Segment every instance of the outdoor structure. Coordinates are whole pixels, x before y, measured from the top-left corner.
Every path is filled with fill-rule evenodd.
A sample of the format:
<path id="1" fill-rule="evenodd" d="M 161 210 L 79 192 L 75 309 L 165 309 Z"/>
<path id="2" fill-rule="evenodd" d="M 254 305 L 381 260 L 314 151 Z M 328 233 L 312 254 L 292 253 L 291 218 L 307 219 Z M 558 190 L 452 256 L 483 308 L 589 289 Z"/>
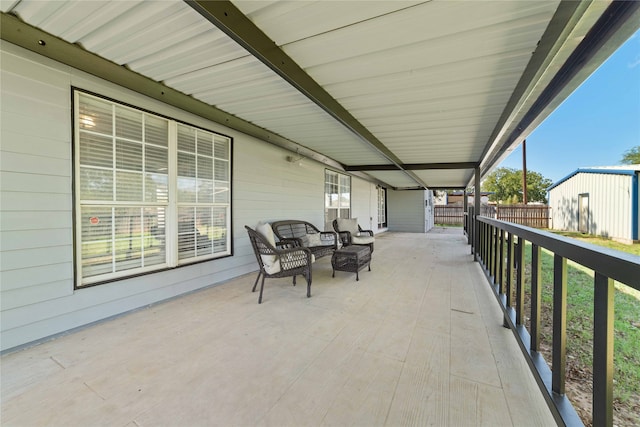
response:
<path id="1" fill-rule="evenodd" d="M 551 186 L 548 191 L 549 204 L 552 209 L 552 228 L 558 230 L 573 231 L 606 237 L 628 243 L 639 240 L 640 218 L 640 206 L 639 187 L 640 165 L 583 168 L 578 169 Z"/>
<path id="2" fill-rule="evenodd" d="M 427 232 L 432 228 L 434 223 L 433 216 L 433 193 L 430 191 L 421 191 L 391 191 L 387 192 L 388 200 L 389 224 L 389 229 L 394 231 L 411 232 Z"/>
<path id="3" fill-rule="evenodd" d="M 640 3 L 603 1 L 397 2 L 85 1 L 8 0 L 0 3 L 1 125 L 1 351 L 10 352 L 113 317 L 212 286 L 220 285 L 259 269 L 244 225 L 295 219 L 329 230 L 335 218 L 356 218 L 365 230 L 423 232 L 429 228 L 430 189 L 480 187 L 480 181 L 623 43 L 639 28 Z M 377 274 L 375 249 L 370 277 Z M 479 232 L 469 235 L 478 244 Z"/>

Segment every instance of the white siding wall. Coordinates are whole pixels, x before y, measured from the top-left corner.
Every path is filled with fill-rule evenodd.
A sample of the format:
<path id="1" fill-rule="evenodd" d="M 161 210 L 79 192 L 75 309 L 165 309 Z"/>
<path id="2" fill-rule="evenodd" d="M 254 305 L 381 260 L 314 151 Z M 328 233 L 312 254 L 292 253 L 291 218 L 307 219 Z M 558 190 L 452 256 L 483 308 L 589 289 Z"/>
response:
<path id="1" fill-rule="evenodd" d="M 0 83 L 1 112 L 0 215 L 0 253 L 1 349 L 5 350 L 235 277 L 256 270 L 257 265 L 243 225 L 255 226 L 256 222 L 291 218 L 307 220 L 321 227 L 324 220 L 324 165 L 305 159 L 300 165 L 287 162 L 285 158 L 289 153 L 271 145 L 98 79 L 2 41 L 0 45 L 2 72 Z M 233 137 L 233 196 L 232 215 L 234 256 L 194 265 L 73 291 L 73 268 L 71 86 L 78 87 Z M 355 178 L 352 192 L 354 211 L 363 218 L 375 215 L 368 209 L 371 184 Z M 246 288 L 249 293 L 253 278 L 248 278 Z"/>
<path id="2" fill-rule="evenodd" d="M 387 195 L 388 199 L 388 231 L 425 233 L 425 195 L 424 191 L 414 190 L 416 191 L 397 191 L 389 190 Z"/>
<path id="3" fill-rule="evenodd" d="M 352 211 L 351 218 L 358 218 L 358 223 L 363 229 L 372 230 L 376 233 L 378 232 L 377 215 L 377 191 L 375 185 L 360 178 L 356 177 L 352 177 L 351 182 L 352 194 L 351 207 Z"/>
<path id="4" fill-rule="evenodd" d="M 630 175 L 623 175 L 592 173 L 579 173 L 549 191 L 549 203 L 552 208 L 553 228 L 559 230 L 578 231 L 578 194 L 589 193 L 589 233 L 619 239 L 628 240 L 632 238 L 631 218 L 632 214 L 631 202 L 632 180 Z"/>

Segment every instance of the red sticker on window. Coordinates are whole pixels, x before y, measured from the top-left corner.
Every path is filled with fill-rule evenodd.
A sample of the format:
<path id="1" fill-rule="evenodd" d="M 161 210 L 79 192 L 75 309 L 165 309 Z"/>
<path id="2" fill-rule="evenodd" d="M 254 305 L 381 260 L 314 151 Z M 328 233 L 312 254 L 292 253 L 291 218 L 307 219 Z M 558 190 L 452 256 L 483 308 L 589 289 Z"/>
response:
<path id="1" fill-rule="evenodd" d="M 100 221 L 98 217 L 90 217 L 89 222 L 93 225 L 97 225 Z"/>

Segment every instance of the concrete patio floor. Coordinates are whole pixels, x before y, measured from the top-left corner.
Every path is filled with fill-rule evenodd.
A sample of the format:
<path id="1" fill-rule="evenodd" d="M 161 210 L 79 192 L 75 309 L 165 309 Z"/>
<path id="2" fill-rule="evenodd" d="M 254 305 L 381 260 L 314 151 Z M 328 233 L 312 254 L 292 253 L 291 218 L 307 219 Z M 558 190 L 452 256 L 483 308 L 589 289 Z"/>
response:
<path id="1" fill-rule="evenodd" d="M 502 327 L 501 313 L 478 264 L 473 262 L 461 230 L 436 229 L 427 234 L 384 233 L 377 236 L 371 271 L 363 270 L 357 283 L 353 273 L 337 272 L 333 279 L 328 256 L 314 263 L 312 297 L 307 299 L 304 278 L 293 288 L 289 279 L 266 280 L 263 304 L 257 305 L 258 294 L 250 292 L 256 274 L 246 275 L 226 283 L 94 325 L 30 348 L 4 355 L 1 360 L 2 426 L 254 426 L 378 425 L 495 426 L 545 426 L 556 425 L 510 331 Z"/>

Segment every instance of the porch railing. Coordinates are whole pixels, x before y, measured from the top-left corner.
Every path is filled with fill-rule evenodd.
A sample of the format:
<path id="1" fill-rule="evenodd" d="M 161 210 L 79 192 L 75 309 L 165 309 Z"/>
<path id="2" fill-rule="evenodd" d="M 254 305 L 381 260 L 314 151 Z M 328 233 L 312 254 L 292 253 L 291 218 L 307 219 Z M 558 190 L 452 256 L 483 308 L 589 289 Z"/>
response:
<path id="1" fill-rule="evenodd" d="M 567 259 L 594 271 L 593 386 L 592 417 L 594 426 L 613 426 L 614 280 L 640 291 L 640 257 L 611 250 L 524 226 L 480 216 L 474 217 L 472 206 L 464 220 L 472 255 L 482 266 L 504 314 L 504 325 L 512 330 L 556 420 L 559 425 L 584 425 L 565 395 L 567 288 Z M 554 256 L 551 366 L 551 370 L 540 353 L 541 309 L 541 252 L 543 248 L 552 252 Z M 531 242 L 530 295 L 530 331 L 525 326 L 525 242 Z"/>

